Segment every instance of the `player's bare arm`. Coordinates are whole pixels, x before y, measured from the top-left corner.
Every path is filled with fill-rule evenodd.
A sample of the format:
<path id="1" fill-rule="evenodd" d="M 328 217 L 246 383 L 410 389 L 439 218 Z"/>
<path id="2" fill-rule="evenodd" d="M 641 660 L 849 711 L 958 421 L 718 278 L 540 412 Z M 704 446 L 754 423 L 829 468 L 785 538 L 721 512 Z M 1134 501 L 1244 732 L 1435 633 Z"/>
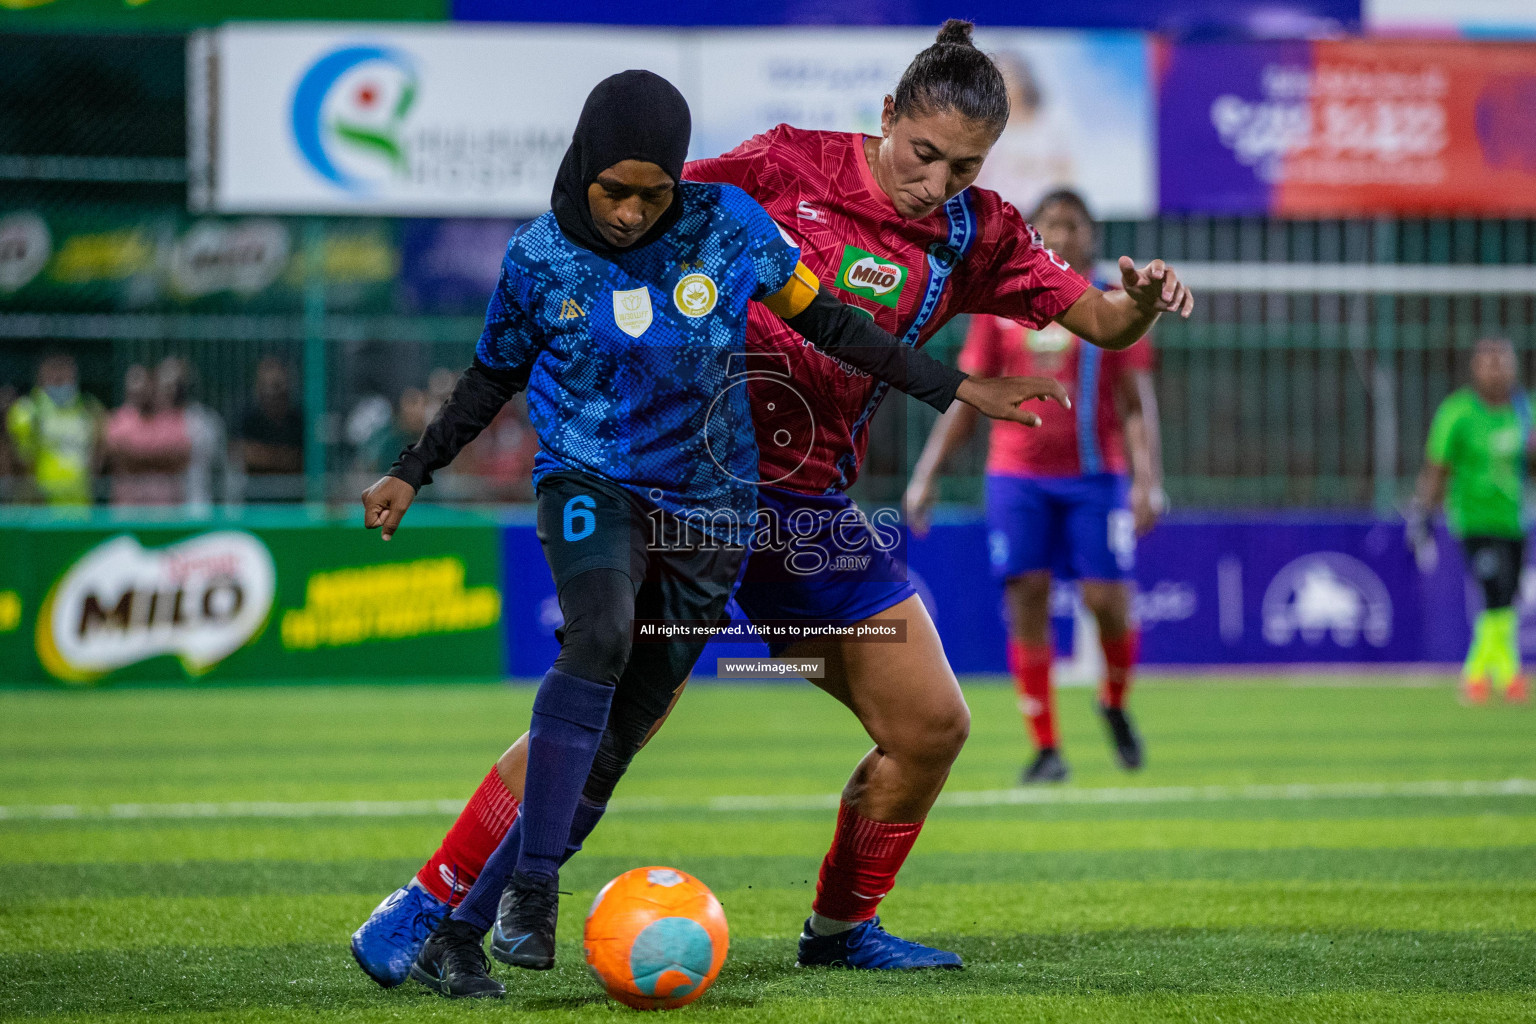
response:
<path id="1" fill-rule="evenodd" d="M 1427 459 L 1417 479 L 1414 496 L 1405 516 L 1405 535 L 1420 570 L 1426 574 L 1431 573 L 1438 567 L 1438 547 L 1430 523 L 1430 518 L 1439 511 L 1445 499 L 1450 477 L 1450 468 Z"/>
<path id="2" fill-rule="evenodd" d="M 1020 401 L 1052 399 L 1066 409 L 1072 408 L 1065 386 L 1053 379 L 1041 377 L 971 378 L 964 382 L 956 396 L 959 402 L 944 413 L 935 424 L 925 445 L 903 499 L 910 528 L 919 536 L 926 535 L 929 523 L 928 511 L 935 497 L 935 479 L 948 459 L 971 436 L 980 415 L 1009 420 L 1035 428 L 1042 422 L 1038 416 L 1019 408 Z"/>
<path id="3" fill-rule="evenodd" d="M 1123 289 L 1108 293 L 1091 287 L 1056 320 L 1075 334 L 1105 349 L 1117 350 L 1127 348 L 1146 334 L 1163 313 L 1176 313 L 1187 320 L 1194 307 L 1194 295 L 1179 278 L 1175 270 L 1158 258 L 1138 269 L 1130 257 L 1122 256 L 1119 261 Z"/>
<path id="4" fill-rule="evenodd" d="M 936 479 L 949 459 L 972 436 L 980 414 L 976 409 L 965 403 L 953 405 L 934 425 L 916 465 L 911 479 L 903 497 L 903 504 L 909 527 L 917 537 L 927 536 L 930 525 L 930 509 L 936 497 Z"/>
<path id="5" fill-rule="evenodd" d="M 1127 453 L 1132 477 L 1130 500 L 1137 536 L 1145 536 L 1168 508 L 1162 479 L 1160 433 L 1155 392 L 1150 372 L 1137 370 L 1122 379 L 1117 390 L 1117 411 L 1124 426 Z"/>

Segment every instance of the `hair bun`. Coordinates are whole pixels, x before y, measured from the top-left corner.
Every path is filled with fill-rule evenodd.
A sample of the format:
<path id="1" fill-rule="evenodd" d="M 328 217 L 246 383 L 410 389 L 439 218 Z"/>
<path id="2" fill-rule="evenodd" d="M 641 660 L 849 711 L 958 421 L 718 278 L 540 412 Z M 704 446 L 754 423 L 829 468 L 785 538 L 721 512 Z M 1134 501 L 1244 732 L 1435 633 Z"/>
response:
<path id="1" fill-rule="evenodd" d="M 974 28 L 974 23 L 966 20 L 950 18 L 942 25 L 936 36 L 936 44 L 951 44 L 969 47 L 973 47 L 972 35 Z"/>

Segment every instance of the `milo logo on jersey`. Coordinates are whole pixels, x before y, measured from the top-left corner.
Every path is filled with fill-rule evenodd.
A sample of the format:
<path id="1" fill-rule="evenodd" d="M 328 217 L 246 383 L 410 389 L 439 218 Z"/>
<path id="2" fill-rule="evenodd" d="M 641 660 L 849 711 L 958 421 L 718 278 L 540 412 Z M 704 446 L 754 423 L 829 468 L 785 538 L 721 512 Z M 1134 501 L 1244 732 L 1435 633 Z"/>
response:
<path id="1" fill-rule="evenodd" d="M 908 277 L 907 268 L 852 246 L 846 246 L 841 266 L 836 279 L 837 286 L 855 295 L 864 297 L 891 308 L 896 308 Z"/>

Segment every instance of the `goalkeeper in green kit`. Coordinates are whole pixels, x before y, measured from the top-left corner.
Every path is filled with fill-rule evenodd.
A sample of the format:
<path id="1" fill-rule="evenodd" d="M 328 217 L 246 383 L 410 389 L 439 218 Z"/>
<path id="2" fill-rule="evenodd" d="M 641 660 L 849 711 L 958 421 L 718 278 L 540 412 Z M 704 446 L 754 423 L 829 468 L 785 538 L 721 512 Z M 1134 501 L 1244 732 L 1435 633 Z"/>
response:
<path id="1" fill-rule="evenodd" d="M 1475 346 L 1471 364 L 1472 384 L 1449 395 L 1436 411 L 1427 442 L 1426 460 L 1408 519 L 1408 537 L 1422 571 L 1433 572 L 1438 554 L 1427 519 L 1445 501 L 1449 526 L 1463 546 L 1469 569 L 1484 593 L 1484 609 L 1474 623 L 1473 637 L 1462 672 L 1462 696 L 1469 703 L 1484 703 L 1493 685 L 1512 703 L 1528 700 L 1528 685 L 1521 671 L 1517 613 L 1514 604 L 1519 592 L 1525 545 L 1522 511 L 1526 463 L 1532 442 L 1532 415 L 1526 395 L 1517 388 L 1515 351 L 1508 340 L 1484 339 Z"/>

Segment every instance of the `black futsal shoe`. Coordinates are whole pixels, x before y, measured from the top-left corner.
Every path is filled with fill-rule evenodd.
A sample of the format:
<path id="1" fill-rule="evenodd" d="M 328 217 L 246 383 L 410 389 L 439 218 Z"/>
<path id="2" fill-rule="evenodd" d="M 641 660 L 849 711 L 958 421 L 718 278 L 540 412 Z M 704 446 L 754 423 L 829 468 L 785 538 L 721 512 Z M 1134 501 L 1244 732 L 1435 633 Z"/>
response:
<path id="1" fill-rule="evenodd" d="M 1144 758 L 1142 742 L 1132 722 L 1123 708 L 1110 708 L 1099 702 L 1098 710 L 1106 725 L 1118 764 L 1124 770 L 1135 771 L 1143 768 Z"/>
<path id="2" fill-rule="evenodd" d="M 1070 768 L 1054 746 L 1040 750 L 1033 762 L 1022 771 L 1021 785 L 1032 785 L 1058 783 L 1065 783 L 1070 777 Z"/>
<path id="3" fill-rule="evenodd" d="M 447 917 L 427 940 L 410 970 L 410 977 L 441 995 L 452 998 L 502 998 L 505 994 L 504 987 L 489 976 L 489 962 L 483 947 L 484 935 L 473 925 Z"/>
<path id="4" fill-rule="evenodd" d="M 547 970 L 553 966 L 555 958 L 555 936 L 559 896 L 557 882 L 514 873 L 502 895 L 492 936 L 491 953 L 498 961 L 517 967 L 535 970 Z"/>

